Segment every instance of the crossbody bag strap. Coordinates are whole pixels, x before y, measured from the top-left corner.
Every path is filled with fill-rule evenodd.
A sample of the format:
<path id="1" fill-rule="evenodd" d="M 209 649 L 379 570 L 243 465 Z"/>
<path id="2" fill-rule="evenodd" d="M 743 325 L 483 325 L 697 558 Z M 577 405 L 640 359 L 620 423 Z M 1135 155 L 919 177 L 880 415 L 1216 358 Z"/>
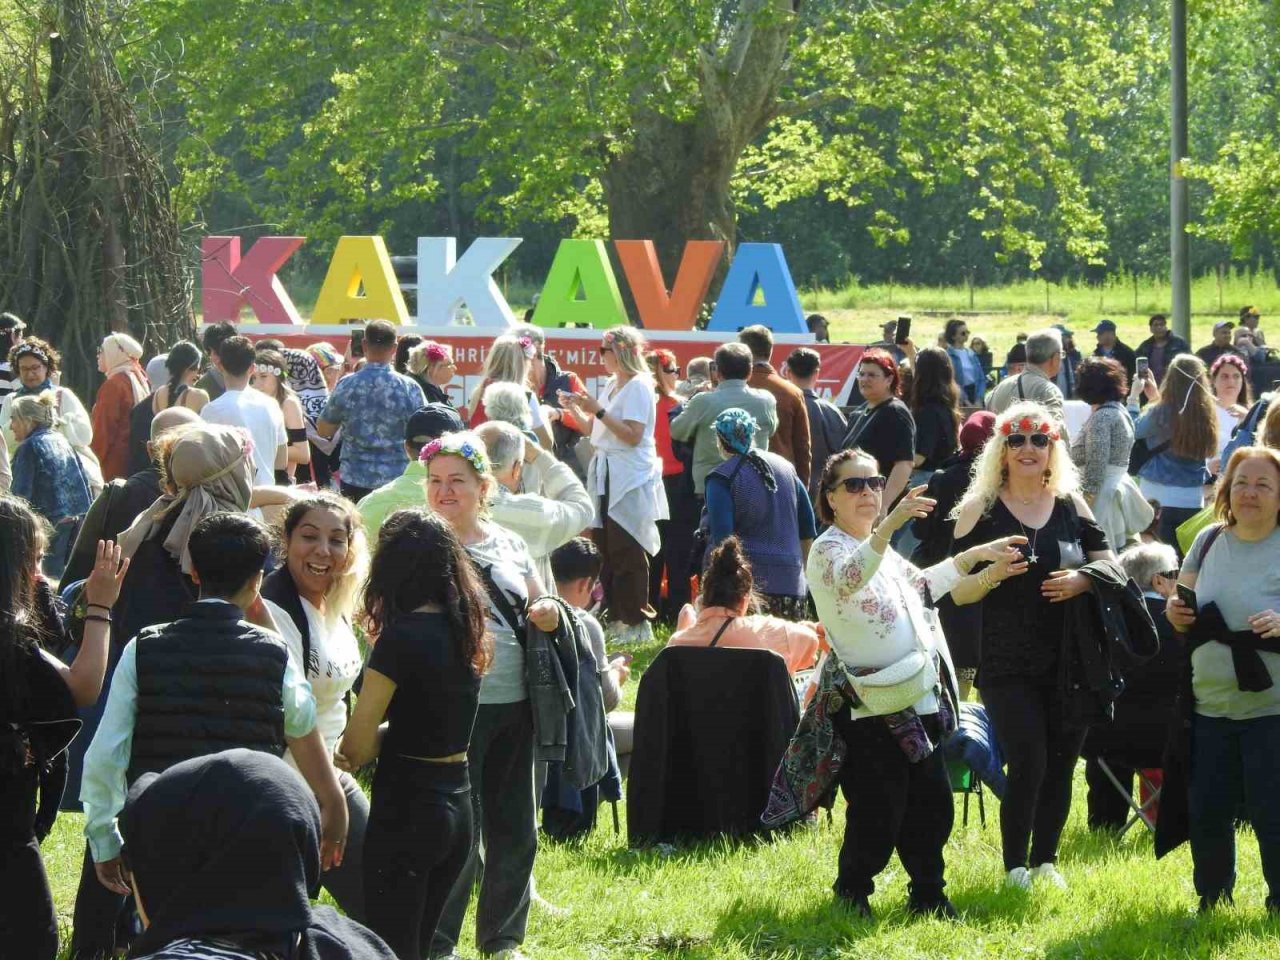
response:
<path id="1" fill-rule="evenodd" d="M 731 616 L 724 621 L 715 634 L 709 646 L 711 647 L 715 647 L 725 631 L 736 618 L 736 617 Z"/>

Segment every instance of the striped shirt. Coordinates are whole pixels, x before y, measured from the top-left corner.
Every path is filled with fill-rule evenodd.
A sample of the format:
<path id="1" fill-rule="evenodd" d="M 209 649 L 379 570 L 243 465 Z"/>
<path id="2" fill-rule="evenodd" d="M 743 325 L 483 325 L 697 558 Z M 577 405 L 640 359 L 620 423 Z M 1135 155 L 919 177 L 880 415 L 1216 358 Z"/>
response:
<path id="1" fill-rule="evenodd" d="M 280 955 L 260 952 L 248 952 L 228 942 L 209 939 L 183 939 L 173 941 L 157 952 L 148 954 L 139 960 L 284 960 Z"/>

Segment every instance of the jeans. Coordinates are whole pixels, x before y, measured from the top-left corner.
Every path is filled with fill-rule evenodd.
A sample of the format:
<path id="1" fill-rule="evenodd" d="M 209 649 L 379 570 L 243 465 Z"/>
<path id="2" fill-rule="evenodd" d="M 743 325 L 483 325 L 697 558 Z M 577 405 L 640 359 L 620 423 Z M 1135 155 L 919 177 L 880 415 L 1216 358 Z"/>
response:
<path id="1" fill-rule="evenodd" d="M 0 890 L 5 891 L 0 903 L 0 957 L 11 957 L 26 960 L 54 960 L 58 947 L 58 930 L 54 904 L 42 860 L 38 841 L 31 838 L 25 842 L 13 842 L 0 849 Z"/>
<path id="2" fill-rule="evenodd" d="M 1016 680 L 1004 680 L 982 688 L 982 699 L 1005 754 L 1008 770 L 1006 793 L 1000 806 L 1004 870 L 1055 862 L 1057 847 L 1070 810 L 1073 774 L 1087 730 L 1066 727 L 1064 706 L 1052 680 L 1045 683 Z"/>
<path id="3" fill-rule="evenodd" d="M 847 756 L 838 778 L 847 803 L 845 834 L 839 854 L 835 893 L 845 898 L 868 897 L 874 890 L 874 878 L 885 868 L 895 848 L 910 879 L 910 895 L 914 901 L 927 905 L 941 901 L 945 884 L 943 849 L 953 827 L 954 809 L 950 782 L 940 749 L 919 763 L 911 763 L 882 718 L 852 719 L 847 707 L 833 718 L 836 732 L 847 744 Z M 936 715 L 922 718 L 931 737 L 938 738 Z"/>
<path id="4" fill-rule="evenodd" d="M 55 525 L 49 545 L 42 562 L 42 571 L 53 583 L 59 581 L 68 562 L 83 518 L 67 518 Z"/>
<path id="5" fill-rule="evenodd" d="M 1236 877 L 1235 820 L 1242 806 L 1257 837 L 1264 877 L 1268 887 L 1268 905 L 1280 906 L 1280 716 L 1269 716 L 1248 720 L 1235 720 L 1194 715 L 1192 726 L 1192 748 L 1189 793 L 1190 834 L 1195 889 L 1204 904 L 1231 899 Z"/>
<path id="6" fill-rule="evenodd" d="M 518 946 L 524 941 L 531 896 L 531 879 L 537 848 L 537 832 L 533 777 L 533 720 L 528 700 L 513 703 L 480 705 L 468 753 L 473 820 L 476 827 L 466 862 L 448 898 L 429 951 L 432 956 L 450 953 L 456 945 L 476 877 L 480 872 L 480 888 L 476 914 L 476 946 L 482 954 Z M 478 846 L 482 839 L 485 851 L 482 870 Z"/>
<path id="7" fill-rule="evenodd" d="M 368 892 L 366 924 L 387 942 L 400 960 L 421 960 L 424 945 L 431 943 L 447 899 L 467 860 L 474 835 L 467 763 L 432 763 L 384 754 L 379 761 L 374 784 L 374 799 L 365 843 L 364 880 Z"/>
<path id="8" fill-rule="evenodd" d="M 700 509 L 692 487 L 691 476 L 687 470 L 681 474 L 664 476 L 663 481 L 671 516 L 669 520 L 657 521 L 661 542 L 660 554 L 652 560 L 650 567 L 649 588 L 649 603 L 664 621 L 674 622 L 684 604 L 690 602 L 691 555 L 693 546 L 693 535 L 699 524 Z M 668 596 L 664 603 L 661 598 L 661 582 L 664 569 L 668 580 Z"/>
<path id="9" fill-rule="evenodd" d="M 363 864 L 366 833 L 370 815 L 370 802 L 354 777 L 346 773 L 339 773 L 339 781 L 345 795 L 349 824 L 342 865 L 321 874 L 321 883 L 345 913 L 354 919 L 363 922 L 365 918 L 364 871 Z"/>

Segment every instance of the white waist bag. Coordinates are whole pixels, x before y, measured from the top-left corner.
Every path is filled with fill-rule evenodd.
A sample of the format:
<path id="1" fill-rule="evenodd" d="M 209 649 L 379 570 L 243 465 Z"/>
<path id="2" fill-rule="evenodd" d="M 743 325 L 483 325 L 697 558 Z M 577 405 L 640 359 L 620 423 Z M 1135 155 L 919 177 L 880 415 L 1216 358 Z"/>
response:
<path id="1" fill-rule="evenodd" d="M 926 646 L 924 637 L 933 635 L 933 627 L 923 607 L 918 608 L 904 595 L 903 600 L 911 625 L 916 649 L 888 666 L 871 673 L 858 676 L 845 667 L 848 679 L 858 697 L 866 708 L 876 715 L 892 714 L 912 706 L 939 685 L 937 654 Z"/>

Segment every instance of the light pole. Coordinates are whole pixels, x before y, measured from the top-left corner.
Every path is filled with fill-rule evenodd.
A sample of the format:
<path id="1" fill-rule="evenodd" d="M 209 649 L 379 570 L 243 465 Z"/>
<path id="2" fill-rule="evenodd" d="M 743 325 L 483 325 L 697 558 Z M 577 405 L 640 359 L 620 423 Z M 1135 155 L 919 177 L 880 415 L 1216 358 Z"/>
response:
<path id="1" fill-rule="evenodd" d="M 1183 167 L 1188 156 L 1187 115 L 1186 0 L 1171 0 L 1171 119 L 1170 186 L 1172 317 L 1174 334 L 1190 342 L 1190 303 L 1189 240 L 1186 230 L 1188 218 L 1188 189 Z"/>

